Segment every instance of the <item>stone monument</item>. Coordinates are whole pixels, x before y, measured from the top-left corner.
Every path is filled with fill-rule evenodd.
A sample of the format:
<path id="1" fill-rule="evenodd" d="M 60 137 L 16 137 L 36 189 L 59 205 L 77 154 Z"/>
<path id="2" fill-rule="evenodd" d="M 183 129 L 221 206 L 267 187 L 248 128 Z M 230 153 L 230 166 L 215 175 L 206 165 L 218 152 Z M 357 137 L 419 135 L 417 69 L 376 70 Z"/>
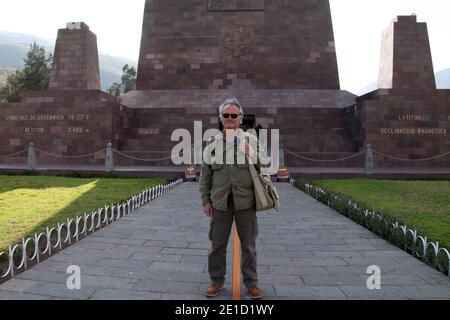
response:
<path id="1" fill-rule="evenodd" d="M 363 133 L 365 143 L 370 144 L 374 150 L 379 152 L 375 159 L 375 164 L 387 167 L 449 167 L 449 157 L 441 157 L 427 161 L 417 161 L 423 159 L 431 158 L 444 154 L 450 150 L 450 90 L 437 90 L 426 24 L 417 22 L 416 16 L 398 16 L 383 34 L 383 38 L 379 82 L 380 89 L 359 98 L 358 106 L 362 108 L 364 114 Z M 395 157 L 384 157 L 381 153 Z"/>
<path id="2" fill-rule="evenodd" d="M 71 23 L 59 31 L 55 52 L 55 61 L 49 90 L 45 92 L 24 92 L 21 103 L 0 104 L 0 155 L 22 151 L 32 142 L 36 148 L 65 157 L 63 163 L 104 164 L 106 146 L 123 154 L 114 153 L 114 165 L 141 165 L 172 166 L 171 150 L 179 141 L 171 141 L 173 130 L 183 128 L 194 134 L 194 121 L 202 121 L 202 131 L 218 127 L 218 107 L 226 98 L 237 97 L 245 109 L 244 128 L 279 129 L 285 155 L 284 164 L 288 167 L 368 167 L 364 150 L 371 149 L 371 168 L 388 167 L 449 167 L 449 156 L 438 156 L 450 151 L 450 90 L 437 90 L 435 80 L 426 24 L 417 22 L 416 16 L 398 16 L 383 34 L 379 82 L 379 89 L 360 97 L 340 89 L 329 0 L 146 0 L 137 81 L 137 89 L 117 98 L 100 91 L 96 38 L 85 23 Z M 38 163 L 42 163 L 45 154 L 37 152 Z M 92 157 L 79 159 L 75 156 L 94 153 Z"/>
<path id="3" fill-rule="evenodd" d="M 116 146 L 123 130 L 120 116 L 121 108 L 117 98 L 100 91 L 99 63 L 96 37 L 85 23 L 78 23 L 68 23 L 66 29 L 59 29 L 54 56 L 54 62 L 48 91 L 30 91 L 22 93 L 21 103 L 0 104 L 0 154 L 10 154 L 27 148 L 31 142 L 35 147 L 47 153 L 38 152 L 38 164 L 104 164 L 105 152 L 98 152 L 89 157 L 76 158 L 78 156 L 92 153 L 106 148 L 107 144 L 111 142 Z M 3 162 L 13 162 L 17 159 L 7 159 Z"/>

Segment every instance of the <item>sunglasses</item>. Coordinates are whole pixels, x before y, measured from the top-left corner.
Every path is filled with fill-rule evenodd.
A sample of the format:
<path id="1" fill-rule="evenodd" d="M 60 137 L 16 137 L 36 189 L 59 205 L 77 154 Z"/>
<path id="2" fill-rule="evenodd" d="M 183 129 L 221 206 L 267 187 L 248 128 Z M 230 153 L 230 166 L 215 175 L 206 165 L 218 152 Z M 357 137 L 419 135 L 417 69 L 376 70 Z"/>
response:
<path id="1" fill-rule="evenodd" d="M 236 119 L 241 115 L 237 114 L 222 114 L 223 118 L 227 119 L 231 117 L 232 119 Z"/>

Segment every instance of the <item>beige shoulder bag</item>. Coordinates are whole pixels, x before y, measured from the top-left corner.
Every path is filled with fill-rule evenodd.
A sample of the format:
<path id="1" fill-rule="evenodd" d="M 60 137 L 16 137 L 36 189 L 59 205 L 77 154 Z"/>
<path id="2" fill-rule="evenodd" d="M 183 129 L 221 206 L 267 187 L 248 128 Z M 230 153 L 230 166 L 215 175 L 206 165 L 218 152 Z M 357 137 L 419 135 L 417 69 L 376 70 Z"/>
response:
<path id="1" fill-rule="evenodd" d="M 256 211 L 264 211 L 272 209 L 276 209 L 278 212 L 279 206 L 279 195 L 277 190 L 271 180 L 270 176 L 258 174 L 256 169 L 254 165 L 250 163 L 249 168 L 254 184 L 254 188 L 256 204 Z"/>

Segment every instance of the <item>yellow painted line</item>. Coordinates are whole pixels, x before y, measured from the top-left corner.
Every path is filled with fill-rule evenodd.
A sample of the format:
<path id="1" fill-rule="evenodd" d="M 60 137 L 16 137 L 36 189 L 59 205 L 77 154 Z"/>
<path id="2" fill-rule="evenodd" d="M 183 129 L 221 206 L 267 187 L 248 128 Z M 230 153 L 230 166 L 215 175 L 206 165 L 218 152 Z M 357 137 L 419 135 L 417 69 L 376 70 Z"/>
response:
<path id="1" fill-rule="evenodd" d="M 242 296 L 241 295 L 241 278 L 240 271 L 241 273 L 240 260 L 240 241 L 239 236 L 237 230 L 236 224 L 234 224 L 233 250 L 233 258 L 232 281 L 232 300 L 241 300 Z"/>

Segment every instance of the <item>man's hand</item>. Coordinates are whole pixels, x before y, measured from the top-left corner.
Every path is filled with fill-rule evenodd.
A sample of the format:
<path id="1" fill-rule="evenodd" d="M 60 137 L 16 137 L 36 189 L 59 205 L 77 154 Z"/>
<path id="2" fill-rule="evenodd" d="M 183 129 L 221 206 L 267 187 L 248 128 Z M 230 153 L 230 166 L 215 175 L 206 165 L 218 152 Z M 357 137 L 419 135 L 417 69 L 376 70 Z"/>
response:
<path id="1" fill-rule="evenodd" d="M 204 205 L 203 208 L 204 213 L 209 217 L 212 217 L 213 215 L 213 208 L 211 203 L 208 203 Z"/>

